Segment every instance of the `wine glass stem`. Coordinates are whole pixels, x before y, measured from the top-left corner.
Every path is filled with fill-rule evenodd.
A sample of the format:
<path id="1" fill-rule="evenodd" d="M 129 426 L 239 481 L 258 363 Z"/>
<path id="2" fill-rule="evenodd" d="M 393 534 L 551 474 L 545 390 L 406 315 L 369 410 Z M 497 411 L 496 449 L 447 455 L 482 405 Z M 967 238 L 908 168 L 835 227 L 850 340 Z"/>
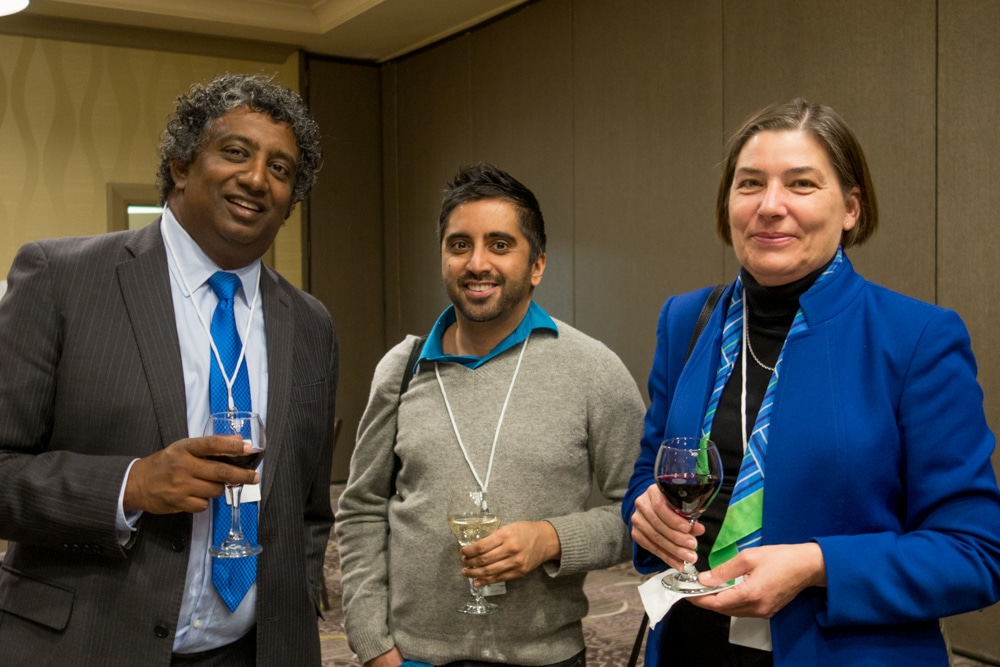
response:
<path id="1" fill-rule="evenodd" d="M 230 533 L 229 538 L 235 540 L 242 540 L 243 536 L 242 531 L 240 513 L 240 505 L 241 501 L 242 485 L 226 485 L 226 493 L 231 504 L 232 518 Z"/>
<path id="2" fill-rule="evenodd" d="M 698 573 L 693 563 L 686 561 L 683 562 L 683 569 L 677 576 L 677 580 L 687 583 L 698 582 Z M 693 527 L 694 520 L 693 518 L 688 521 Z M 697 547 L 695 547 L 695 551 L 697 552 Z"/>

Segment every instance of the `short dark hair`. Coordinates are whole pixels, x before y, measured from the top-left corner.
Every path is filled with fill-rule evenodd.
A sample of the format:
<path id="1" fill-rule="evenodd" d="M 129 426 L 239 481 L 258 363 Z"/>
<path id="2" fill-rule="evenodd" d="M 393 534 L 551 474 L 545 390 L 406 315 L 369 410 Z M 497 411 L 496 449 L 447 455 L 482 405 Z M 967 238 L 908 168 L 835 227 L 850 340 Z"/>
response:
<path id="1" fill-rule="evenodd" d="M 285 87 L 273 83 L 273 76 L 226 73 L 205 84 L 194 84 L 185 95 L 178 96 L 175 112 L 168 121 L 158 151 L 160 158 L 158 177 L 162 205 L 176 186 L 171 173 L 171 163 L 175 160 L 189 166 L 202 148 L 214 121 L 232 110 L 243 107 L 289 125 L 295 137 L 300 154 L 292 194 L 292 205 L 306 198 L 315 183 L 322 160 L 318 126 L 298 94 Z"/>
<path id="2" fill-rule="evenodd" d="M 850 230 L 842 231 L 841 244 L 844 248 L 860 245 L 869 239 L 877 229 L 879 215 L 876 195 L 864 154 L 856 137 L 840 116 L 829 106 L 809 102 L 801 97 L 790 101 L 773 104 L 751 115 L 732 136 L 727 143 L 718 193 L 716 212 L 717 233 L 727 245 L 733 245 L 729 221 L 729 192 L 733 182 L 737 160 L 744 145 L 756 134 L 767 131 L 800 130 L 815 138 L 825 150 L 845 195 L 857 187 L 860 210 L 857 222 Z"/>
<path id="3" fill-rule="evenodd" d="M 474 165 L 463 167 L 455 177 L 448 183 L 443 197 L 439 221 L 439 244 L 442 240 L 449 216 L 460 205 L 468 202 L 489 199 L 498 199 L 510 202 L 517 211 L 520 230 L 529 242 L 530 248 L 530 262 L 534 263 L 537 258 L 545 252 L 546 238 L 542 213 L 535 195 L 525 186 L 505 171 L 492 164 L 480 162 Z"/>

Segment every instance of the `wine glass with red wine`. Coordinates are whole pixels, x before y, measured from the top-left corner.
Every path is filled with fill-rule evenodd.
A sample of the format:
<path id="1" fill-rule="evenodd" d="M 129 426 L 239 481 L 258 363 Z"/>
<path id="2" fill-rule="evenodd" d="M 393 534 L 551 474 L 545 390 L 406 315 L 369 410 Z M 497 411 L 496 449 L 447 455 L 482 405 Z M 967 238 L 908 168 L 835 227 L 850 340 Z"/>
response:
<path id="1" fill-rule="evenodd" d="M 682 437 L 666 439 L 662 442 L 658 451 L 654 471 L 657 486 L 672 509 L 693 524 L 714 499 L 721 487 L 723 474 L 721 459 L 715 444 L 706 438 Z M 720 590 L 727 586 L 712 587 L 705 586 L 699 582 L 694 564 L 685 561 L 683 572 L 671 572 L 660 581 L 664 587 L 677 592 L 692 594 L 700 594 Z"/>
<path id="2" fill-rule="evenodd" d="M 266 438 L 262 420 L 257 412 L 232 411 L 212 414 L 205 429 L 205 435 L 238 435 L 251 445 L 251 452 L 240 455 L 212 455 L 205 458 L 247 469 L 256 469 L 263 457 L 266 446 Z M 262 547 L 247 540 L 243 534 L 240 517 L 240 506 L 243 484 L 225 484 L 225 490 L 227 501 L 231 508 L 230 530 L 224 541 L 219 545 L 212 544 L 208 550 L 212 556 L 222 558 L 241 558 L 261 554 Z M 213 516 L 213 521 L 221 521 L 223 517 Z"/>

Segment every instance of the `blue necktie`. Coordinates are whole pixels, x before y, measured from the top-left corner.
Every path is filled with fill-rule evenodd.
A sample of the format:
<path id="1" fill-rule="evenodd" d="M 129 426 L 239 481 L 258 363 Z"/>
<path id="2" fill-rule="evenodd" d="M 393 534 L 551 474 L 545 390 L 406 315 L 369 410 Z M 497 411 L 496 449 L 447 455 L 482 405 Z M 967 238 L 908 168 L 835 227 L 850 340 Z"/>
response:
<path id="1" fill-rule="evenodd" d="M 232 378 L 242 349 L 242 343 L 236 325 L 233 299 L 242 282 L 235 274 L 220 271 L 210 276 L 208 283 L 219 299 L 211 324 L 211 335 L 226 370 L 226 376 Z M 234 612 L 254 582 L 256 574 L 256 556 L 242 558 L 212 558 L 212 580 L 223 601 Z M 210 405 L 212 413 L 230 410 L 228 388 L 215 356 L 211 352 L 210 367 Z M 231 511 L 223 496 L 213 499 L 213 542 L 218 545 L 225 539 L 231 524 Z M 246 360 L 240 366 L 232 387 L 235 410 L 250 411 L 252 407 Z M 242 530 L 247 540 L 256 544 L 258 532 L 258 504 L 248 503 L 240 506 Z"/>

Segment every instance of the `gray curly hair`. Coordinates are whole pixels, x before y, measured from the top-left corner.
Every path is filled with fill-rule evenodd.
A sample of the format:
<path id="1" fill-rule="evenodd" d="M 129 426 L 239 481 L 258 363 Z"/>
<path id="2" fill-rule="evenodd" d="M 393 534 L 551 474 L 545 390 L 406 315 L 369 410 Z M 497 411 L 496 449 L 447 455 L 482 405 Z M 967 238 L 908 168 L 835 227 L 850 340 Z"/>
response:
<path id="1" fill-rule="evenodd" d="M 273 76 L 226 73 L 205 84 L 194 84 L 185 95 L 178 96 L 176 110 L 167 123 L 158 151 L 160 162 L 157 178 L 162 205 L 176 186 L 169 167 L 174 160 L 190 166 L 201 148 L 215 120 L 236 108 L 245 107 L 252 111 L 264 114 L 275 121 L 288 123 L 294 135 L 300 154 L 292 195 L 292 206 L 306 198 L 315 183 L 322 160 L 318 126 L 298 94 L 285 87 L 273 83 Z"/>

